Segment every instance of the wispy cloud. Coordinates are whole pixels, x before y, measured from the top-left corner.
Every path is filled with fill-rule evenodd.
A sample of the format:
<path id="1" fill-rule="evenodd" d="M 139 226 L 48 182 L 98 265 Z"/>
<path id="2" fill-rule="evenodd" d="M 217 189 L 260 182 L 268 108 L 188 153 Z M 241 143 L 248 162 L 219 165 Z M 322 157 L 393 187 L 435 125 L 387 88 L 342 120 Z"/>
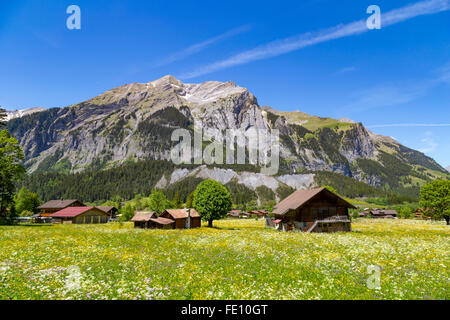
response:
<path id="1" fill-rule="evenodd" d="M 349 36 L 360 34 L 368 31 L 365 18 L 362 20 L 346 24 L 342 24 L 331 28 L 320 31 L 307 33 L 271 42 L 253 49 L 242 52 L 227 59 L 219 61 L 213 63 L 202 67 L 192 72 L 180 76 L 180 78 L 187 79 L 196 77 L 227 68 L 248 63 L 253 61 L 265 59 L 283 54 L 324 42 Z M 382 27 L 388 26 L 422 15 L 432 14 L 448 10 L 450 9 L 450 0 L 427 0 L 419 2 L 382 14 Z"/>
<path id="2" fill-rule="evenodd" d="M 186 58 L 205 49 L 210 46 L 218 42 L 242 33 L 247 32 L 251 29 L 251 25 L 246 25 L 235 28 L 224 33 L 214 37 L 188 47 L 170 55 L 167 57 L 157 62 L 156 62 L 155 66 L 162 66 L 167 65 L 172 63 Z"/>
<path id="3" fill-rule="evenodd" d="M 356 70 L 357 69 L 353 66 L 351 67 L 345 67 L 340 69 L 336 72 L 334 73 L 336 74 L 340 74 L 352 72 Z"/>
<path id="4" fill-rule="evenodd" d="M 433 133 L 429 131 L 428 131 L 426 132 L 425 133 L 425 137 L 420 141 L 426 144 L 426 147 L 418 149 L 420 152 L 425 153 L 431 153 L 437 150 L 437 147 L 440 145 L 434 140 Z"/>
<path id="5" fill-rule="evenodd" d="M 339 109 L 339 112 L 347 114 L 350 112 L 361 112 L 375 108 L 390 107 L 408 103 L 426 95 L 436 86 L 445 83 L 450 85 L 450 62 L 445 65 L 435 70 L 433 77 L 419 81 L 399 83 L 387 83 L 381 84 L 353 92 L 350 95 L 351 102 L 345 105 Z"/>
<path id="6" fill-rule="evenodd" d="M 450 123 L 398 123 L 396 124 L 385 124 L 369 125 L 366 127 L 371 128 L 375 128 L 394 127 L 450 127 Z"/>
<path id="7" fill-rule="evenodd" d="M 408 103 L 417 99 L 427 94 L 427 93 L 433 84 L 431 81 L 424 81 L 421 83 L 397 84 L 393 83 L 389 83 L 378 85 L 353 92 L 350 95 L 351 102 L 339 108 L 339 112 L 347 114 L 350 112 L 361 112 L 376 108 L 389 107 Z"/>

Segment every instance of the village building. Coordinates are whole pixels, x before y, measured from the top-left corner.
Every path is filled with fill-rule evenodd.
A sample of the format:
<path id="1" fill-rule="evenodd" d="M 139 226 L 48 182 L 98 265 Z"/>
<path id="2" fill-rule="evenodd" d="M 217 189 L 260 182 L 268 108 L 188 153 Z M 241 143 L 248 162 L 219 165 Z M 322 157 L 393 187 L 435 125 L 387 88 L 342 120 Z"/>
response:
<path id="1" fill-rule="evenodd" d="M 173 229 L 175 222 L 174 220 L 161 217 L 157 217 L 156 212 L 140 211 L 136 211 L 133 218 L 131 220 L 134 224 L 134 228 L 153 229 Z"/>
<path id="2" fill-rule="evenodd" d="M 115 219 L 118 211 L 118 209 L 112 206 L 97 206 L 97 208 L 103 211 L 108 214 L 108 215 L 111 219 Z"/>
<path id="3" fill-rule="evenodd" d="M 369 216 L 370 214 L 370 212 L 362 211 L 364 212 L 359 212 L 358 215 L 360 218 L 364 218 Z"/>
<path id="4" fill-rule="evenodd" d="M 108 215 L 103 211 L 95 207 L 67 207 L 50 215 L 54 223 L 71 224 L 89 224 L 108 223 Z"/>
<path id="5" fill-rule="evenodd" d="M 150 228 L 150 219 L 155 218 L 157 218 L 155 212 L 143 211 L 135 211 L 133 218 L 130 220 L 135 223 L 134 224 L 134 228 Z"/>
<path id="6" fill-rule="evenodd" d="M 201 218 L 197 211 L 194 209 L 187 208 L 189 209 L 167 209 L 158 217 L 172 220 L 175 222 L 173 226 L 174 229 L 185 229 L 196 228 L 201 227 Z"/>
<path id="7" fill-rule="evenodd" d="M 259 218 L 263 218 L 267 216 L 269 212 L 267 211 L 269 210 L 262 209 L 260 210 L 252 210 L 248 213 L 252 216 L 256 215 Z"/>
<path id="8" fill-rule="evenodd" d="M 237 209 L 234 209 L 232 210 L 227 213 L 227 217 L 230 218 L 240 218 L 242 213 L 242 211 Z"/>
<path id="9" fill-rule="evenodd" d="M 348 211 L 349 208 L 357 208 L 337 195 L 325 188 L 319 188 L 310 190 L 298 190 L 276 205 L 272 213 L 275 215 L 275 219 L 266 219 L 266 226 L 275 228 L 279 230 L 288 231 L 294 230 L 306 232 L 328 232 L 351 231 L 351 223 Z"/>
<path id="10" fill-rule="evenodd" d="M 37 208 L 39 211 L 40 216 L 45 217 L 51 216 L 50 215 L 68 207 L 85 207 L 85 204 L 78 200 L 64 200 L 60 199 L 62 200 L 52 200 L 45 203 Z"/>
<path id="11" fill-rule="evenodd" d="M 372 210 L 369 212 L 369 216 L 373 218 L 385 218 L 396 219 L 398 214 L 396 210 L 381 210 L 375 209 L 377 210 Z"/>

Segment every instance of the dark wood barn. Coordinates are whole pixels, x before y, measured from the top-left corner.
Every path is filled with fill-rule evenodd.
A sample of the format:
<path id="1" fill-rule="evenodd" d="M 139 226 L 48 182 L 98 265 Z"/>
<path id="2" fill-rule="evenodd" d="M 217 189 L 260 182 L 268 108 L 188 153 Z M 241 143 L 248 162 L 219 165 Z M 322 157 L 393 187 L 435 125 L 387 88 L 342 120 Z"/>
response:
<path id="1" fill-rule="evenodd" d="M 157 218 L 155 212 L 141 211 L 135 211 L 134 215 L 131 221 L 134 222 L 134 228 L 150 228 L 150 220 L 153 218 Z"/>
<path id="2" fill-rule="evenodd" d="M 101 210 L 95 207 L 68 207 L 50 215 L 54 223 L 71 224 L 89 224 L 108 223 L 108 215 Z"/>
<path id="3" fill-rule="evenodd" d="M 348 208 L 357 208 L 332 192 L 325 188 L 319 188 L 310 190 L 298 190 L 276 205 L 272 213 L 275 215 L 275 219 L 266 222 L 266 226 L 275 226 L 277 229 L 285 231 L 297 230 L 307 232 L 326 232 L 351 231 L 351 222 L 349 217 Z"/>
<path id="4" fill-rule="evenodd" d="M 52 200 L 45 203 L 37 208 L 39 211 L 40 216 L 45 217 L 47 217 L 54 213 L 59 211 L 68 207 L 85 207 L 85 204 L 78 200 L 64 200 L 60 199 L 62 200 Z"/>
<path id="5" fill-rule="evenodd" d="M 116 216 L 118 211 L 118 209 L 112 206 L 97 206 L 97 208 L 103 211 L 108 214 L 109 217 L 113 219 L 117 217 Z"/>
<path id="6" fill-rule="evenodd" d="M 175 222 L 172 228 L 179 229 L 183 229 L 196 228 L 201 227 L 201 217 L 195 209 L 167 209 L 158 217 L 169 219 Z"/>

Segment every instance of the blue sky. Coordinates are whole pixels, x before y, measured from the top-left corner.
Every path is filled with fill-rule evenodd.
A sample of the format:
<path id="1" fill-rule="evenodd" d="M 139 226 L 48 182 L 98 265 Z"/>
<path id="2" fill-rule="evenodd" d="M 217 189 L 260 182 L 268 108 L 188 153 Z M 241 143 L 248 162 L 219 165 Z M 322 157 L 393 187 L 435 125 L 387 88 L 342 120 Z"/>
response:
<path id="1" fill-rule="evenodd" d="M 311 114 L 338 118 L 345 117 L 362 122 L 375 133 L 391 136 L 407 146 L 424 152 L 444 166 L 450 166 L 450 0 L 404 1 L 347 1 L 320 0 L 263 2 L 259 1 L 143 1 L 91 0 L 53 1 L 36 0 L 32 1 L 1 1 L 0 6 L 0 105 L 9 110 L 33 107 L 62 107 L 83 101 L 119 85 L 134 82 L 149 82 L 170 73 L 183 81 L 196 83 L 209 80 L 226 81 L 231 80 L 255 94 L 260 104 L 287 111 L 299 110 Z M 377 4 L 383 16 L 380 31 L 361 28 L 368 17 L 367 6 Z M 66 7 L 76 3 L 81 9 L 81 30 L 68 30 L 66 26 Z"/>

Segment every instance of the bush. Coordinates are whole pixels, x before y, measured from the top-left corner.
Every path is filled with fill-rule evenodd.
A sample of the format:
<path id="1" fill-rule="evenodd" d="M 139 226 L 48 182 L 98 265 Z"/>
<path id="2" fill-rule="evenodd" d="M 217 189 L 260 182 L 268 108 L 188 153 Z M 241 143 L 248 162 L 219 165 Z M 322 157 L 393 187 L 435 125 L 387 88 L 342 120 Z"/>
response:
<path id="1" fill-rule="evenodd" d="M 21 212 L 19 216 L 22 217 L 29 217 L 33 216 L 34 213 L 33 212 L 28 210 L 25 210 Z"/>

